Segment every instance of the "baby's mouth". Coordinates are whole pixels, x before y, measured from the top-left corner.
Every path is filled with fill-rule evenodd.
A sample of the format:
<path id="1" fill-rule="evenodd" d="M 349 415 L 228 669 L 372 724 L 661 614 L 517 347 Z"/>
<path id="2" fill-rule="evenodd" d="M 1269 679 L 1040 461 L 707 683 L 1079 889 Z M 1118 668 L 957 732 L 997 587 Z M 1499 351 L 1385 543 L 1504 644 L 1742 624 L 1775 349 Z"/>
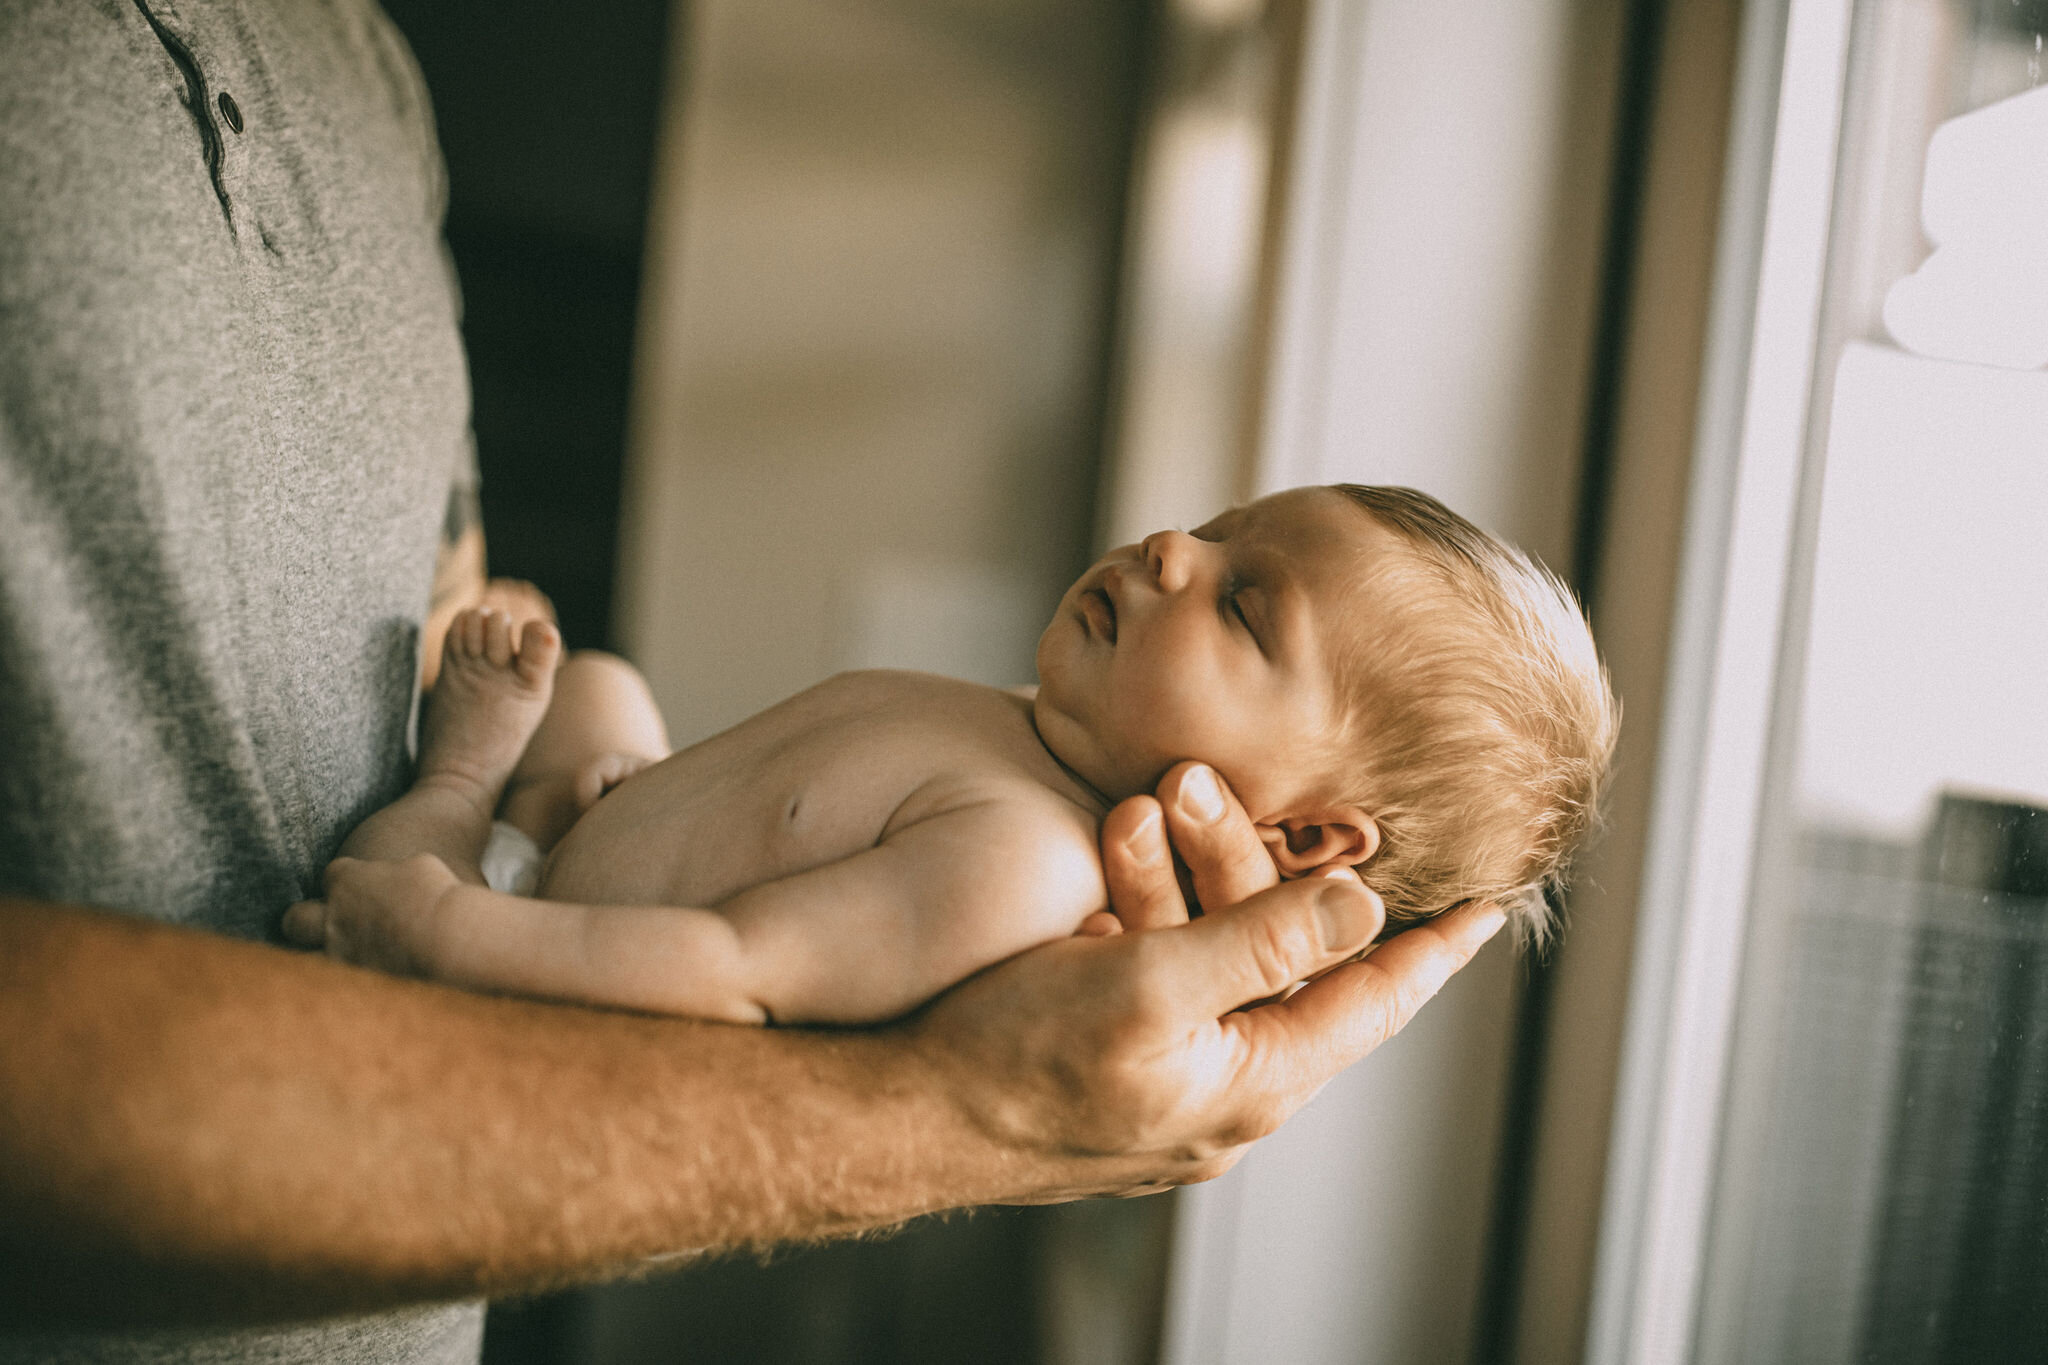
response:
<path id="1" fill-rule="evenodd" d="M 1115 644 L 1117 637 L 1117 620 L 1113 602 L 1104 590 L 1096 588 L 1084 591 L 1079 602 L 1084 619 L 1093 633 L 1109 644 Z"/>

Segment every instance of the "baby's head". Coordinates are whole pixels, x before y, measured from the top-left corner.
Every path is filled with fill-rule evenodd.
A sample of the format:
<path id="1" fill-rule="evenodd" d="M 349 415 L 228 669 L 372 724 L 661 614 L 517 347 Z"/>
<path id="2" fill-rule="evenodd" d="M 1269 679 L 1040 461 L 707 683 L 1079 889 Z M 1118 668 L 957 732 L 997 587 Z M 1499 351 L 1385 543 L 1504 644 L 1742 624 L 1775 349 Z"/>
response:
<path id="1" fill-rule="evenodd" d="M 1038 646 L 1037 728 L 1054 755 L 1112 800 L 1150 789 L 1169 765 L 1192 757 L 1218 769 L 1246 807 L 1284 875 L 1299 876 L 1331 863 L 1352 865 L 1385 900 L 1391 922 L 1418 920 L 1474 898 L 1502 904 L 1525 939 L 1540 940 L 1549 928 L 1542 890 L 1555 883 L 1593 817 L 1619 714 L 1580 610 L 1556 578 L 1428 497 L 1408 489 L 1347 486 L 1290 490 L 1224 514 L 1191 534 L 1167 531 L 1110 553 L 1071 587 Z"/>

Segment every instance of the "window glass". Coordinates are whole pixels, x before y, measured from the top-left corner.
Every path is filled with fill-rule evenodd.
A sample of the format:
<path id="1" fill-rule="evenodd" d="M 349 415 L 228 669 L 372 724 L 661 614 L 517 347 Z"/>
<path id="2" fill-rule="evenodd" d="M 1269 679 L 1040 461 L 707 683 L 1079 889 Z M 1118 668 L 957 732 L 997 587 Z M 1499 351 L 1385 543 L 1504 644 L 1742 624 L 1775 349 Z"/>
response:
<path id="1" fill-rule="evenodd" d="M 1714 1180 L 1695 1358 L 1714 1362 L 1996 1362 L 2040 1359 L 2048 1335 L 2048 745 L 2048 83 L 2042 76 L 2048 0 L 1860 0 L 1855 16 L 1808 443 L 1802 522 L 1718 1171 Z"/>

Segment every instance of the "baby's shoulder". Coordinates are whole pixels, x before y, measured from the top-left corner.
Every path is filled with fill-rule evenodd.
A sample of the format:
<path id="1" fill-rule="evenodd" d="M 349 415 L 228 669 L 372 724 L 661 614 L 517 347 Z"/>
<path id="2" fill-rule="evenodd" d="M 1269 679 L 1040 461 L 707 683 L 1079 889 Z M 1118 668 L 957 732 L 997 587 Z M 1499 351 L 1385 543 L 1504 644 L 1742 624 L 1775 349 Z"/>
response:
<path id="1" fill-rule="evenodd" d="M 881 718 L 899 717 L 943 724 L 953 722 L 985 723 L 992 717 L 1028 714 L 1030 703 L 1012 691 L 934 674 L 897 669 L 866 669 L 837 673 L 802 694 L 844 712 Z"/>
<path id="2" fill-rule="evenodd" d="M 974 827 L 986 847 L 1046 851 L 1057 846 L 1079 847 L 1093 859 L 1099 816 L 1059 789 L 1060 773 L 1036 735 L 1029 700 L 1005 690 L 933 675 L 903 671 L 871 670 L 837 675 L 813 689 L 812 699 L 825 719 L 819 747 L 835 750 L 832 766 L 844 775 L 889 773 L 901 797 L 883 836 L 946 816 L 950 828 Z"/>
<path id="3" fill-rule="evenodd" d="M 1106 890 L 1098 847 L 1099 822 L 1091 812 L 1042 785 L 998 770 L 957 772 L 934 781 L 902 805 L 884 842 L 896 842 L 942 881 L 950 883 L 962 903 L 1010 922 L 1037 924 L 1047 938 L 1071 933 L 1082 917 L 1106 904 Z"/>
<path id="4" fill-rule="evenodd" d="M 1031 718 L 1030 702 L 1000 689 L 933 675 L 901 671 L 869 670 L 837 675 L 816 686 L 802 698 L 816 713 L 828 743 L 844 744 L 850 752 L 892 767 L 901 762 L 930 769 L 1029 770 L 1042 751 Z"/>
<path id="5" fill-rule="evenodd" d="M 1100 821 L 1096 814 L 1038 780 L 1025 766 L 968 749 L 947 762 L 933 764 L 917 790 L 903 803 L 892 825 L 900 827 L 944 816 L 966 814 L 986 829 L 986 837 L 1036 846 L 1058 839 L 1093 847 Z"/>

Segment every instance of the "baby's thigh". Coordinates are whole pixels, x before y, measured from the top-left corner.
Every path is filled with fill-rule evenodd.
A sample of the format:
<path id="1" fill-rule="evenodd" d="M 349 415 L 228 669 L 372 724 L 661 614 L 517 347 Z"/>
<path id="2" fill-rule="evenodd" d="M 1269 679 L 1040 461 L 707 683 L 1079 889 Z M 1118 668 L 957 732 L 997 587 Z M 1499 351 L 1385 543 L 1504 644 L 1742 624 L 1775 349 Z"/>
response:
<path id="1" fill-rule="evenodd" d="M 578 651 L 564 660 L 557 672 L 550 707 L 521 760 L 521 768 L 530 771 L 556 771 L 572 769 L 596 754 L 623 754 L 658 761 L 671 752 L 665 724 L 644 677 L 627 661 L 599 651 Z"/>

